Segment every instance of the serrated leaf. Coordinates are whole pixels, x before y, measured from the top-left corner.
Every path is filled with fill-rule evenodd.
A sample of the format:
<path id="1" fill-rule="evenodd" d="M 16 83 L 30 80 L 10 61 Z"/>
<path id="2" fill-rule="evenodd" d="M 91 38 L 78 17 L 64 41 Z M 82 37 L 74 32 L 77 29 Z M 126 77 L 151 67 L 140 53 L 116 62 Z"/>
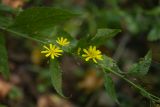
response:
<path id="1" fill-rule="evenodd" d="M 61 9 L 58 9 L 50 7 L 33 7 L 35 8 L 30 8 L 25 10 L 19 14 L 16 18 L 14 22 L 11 26 L 8 27 L 9 31 L 27 38 L 29 38 L 45 43 L 49 42 L 44 39 L 49 38 L 50 40 L 51 36 L 50 38 L 51 35 L 43 35 L 44 32 L 48 32 L 52 30 L 53 30 L 56 25 L 60 25 L 61 23 L 66 21 L 74 17 L 75 16 L 77 16 L 77 14 L 73 13 L 73 12 Z"/>
<path id="2" fill-rule="evenodd" d="M 57 93 L 63 97 L 64 97 L 62 89 L 62 74 L 59 63 L 56 59 L 52 60 L 51 58 L 50 63 L 50 72 L 51 80 L 52 84 L 55 89 Z"/>
<path id="3" fill-rule="evenodd" d="M 123 73 L 119 68 L 117 65 L 117 63 L 111 58 L 107 56 L 103 55 L 103 60 L 99 62 L 99 65 L 106 70 L 112 70 L 116 72 Z"/>
<path id="4" fill-rule="evenodd" d="M 112 79 L 105 71 L 104 78 L 104 86 L 108 94 L 112 99 L 113 100 L 117 103 L 119 103 L 117 97 L 114 84 Z"/>
<path id="5" fill-rule="evenodd" d="M 35 8 L 30 8 L 25 10 L 18 15 L 15 20 L 15 22 L 12 26 L 13 28 L 18 29 L 20 30 L 28 33 L 29 32 L 36 32 L 53 27 L 56 25 L 54 24 L 60 24 L 60 23 L 65 21 L 71 18 L 77 14 L 72 13 L 71 11 L 67 11 L 62 9 L 58 9 L 50 7 L 33 7 Z"/>
<path id="6" fill-rule="evenodd" d="M 117 34 L 122 31 L 119 29 L 110 29 L 104 28 L 102 29 L 98 29 L 97 33 L 96 34 L 90 41 L 90 43 L 97 46 L 100 45 L 105 44 L 107 40 L 112 38 Z"/>
<path id="7" fill-rule="evenodd" d="M 2 33 L 0 33 L 0 74 L 1 72 L 3 76 L 8 79 L 9 77 L 9 73 L 8 60 L 7 51 L 5 45 L 5 41 Z"/>
<path id="8" fill-rule="evenodd" d="M 149 51 L 142 60 L 141 60 L 137 63 L 132 65 L 132 66 L 128 72 L 129 75 L 139 76 L 143 76 L 147 74 L 149 70 L 150 65 L 152 60 L 152 55 L 151 51 Z"/>

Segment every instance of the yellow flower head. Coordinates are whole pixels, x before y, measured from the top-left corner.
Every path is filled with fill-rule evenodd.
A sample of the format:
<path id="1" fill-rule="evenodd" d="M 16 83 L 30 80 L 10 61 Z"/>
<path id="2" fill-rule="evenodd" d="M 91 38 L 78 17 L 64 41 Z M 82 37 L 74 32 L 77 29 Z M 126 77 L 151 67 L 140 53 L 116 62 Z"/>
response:
<path id="1" fill-rule="evenodd" d="M 66 39 L 68 38 L 59 37 L 61 38 L 57 37 L 59 38 L 55 41 L 60 45 L 65 46 L 69 44 L 70 42 Z"/>
<path id="2" fill-rule="evenodd" d="M 52 59 L 54 59 L 54 57 L 58 57 L 63 54 L 60 54 L 64 51 L 62 50 L 58 47 L 54 45 L 50 44 L 49 43 L 49 47 L 45 46 L 46 45 L 42 46 L 47 50 L 41 51 L 41 53 L 45 53 L 46 55 L 45 54 L 46 57 L 51 56 Z"/>
<path id="3" fill-rule="evenodd" d="M 101 51 L 100 50 L 96 50 L 96 46 L 89 46 L 88 51 L 87 49 L 83 49 L 83 51 L 86 53 L 81 56 L 85 57 L 85 60 L 88 61 L 91 59 L 96 63 L 97 63 L 97 60 L 103 60 L 102 57 Z"/>

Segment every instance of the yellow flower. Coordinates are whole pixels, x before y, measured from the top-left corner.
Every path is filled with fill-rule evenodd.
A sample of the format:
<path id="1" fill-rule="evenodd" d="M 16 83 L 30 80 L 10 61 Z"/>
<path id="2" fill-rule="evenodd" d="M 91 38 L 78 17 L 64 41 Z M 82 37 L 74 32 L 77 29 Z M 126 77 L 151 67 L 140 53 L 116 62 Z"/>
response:
<path id="1" fill-rule="evenodd" d="M 88 61 L 91 59 L 96 63 L 97 63 L 97 60 L 103 60 L 102 57 L 101 51 L 100 50 L 96 50 L 96 46 L 89 46 L 88 51 L 87 49 L 83 49 L 83 51 L 86 53 L 81 56 L 85 57 L 85 60 Z"/>
<path id="2" fill-rule="evenodd" d="M 45 46 L 46 45 L 42 46 L 47 50 L 41 51 L 41 53 L 45 53 L 46 55 L 45 54 L 46 57 L 51 56 L 52 59 L 56 58 L 54 57 L 58 57 L 63 54 L 60 54 L 64 51 L 62 50 L 58 47 L 54 45 L 50 44 L 49 43 L 49 47 Z"/>
<path id="3" fill-rule="evenodd" d="M 59 37 L 61 38 L 57 37 L 59 38 L 55 41 L 60 45 L 65 46 L 69 44 L 70 42 L 66 39 L 68 38 Z"/>

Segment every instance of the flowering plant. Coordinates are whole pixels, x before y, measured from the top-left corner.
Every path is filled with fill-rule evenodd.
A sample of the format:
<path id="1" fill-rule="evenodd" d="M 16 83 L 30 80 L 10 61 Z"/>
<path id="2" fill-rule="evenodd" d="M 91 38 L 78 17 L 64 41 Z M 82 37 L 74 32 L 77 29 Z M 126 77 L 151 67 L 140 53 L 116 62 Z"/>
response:
<path id="1" fill-rule="evenodd" d="M 73 56 L 82 59 L 84 62 L 93 64 L 94 65 L 101 69 L 104 79 L 104 86 L 106 90 L 110 96 L 115 102 L 119 103 L 114 87 L 114 84 L 110 75 L 113 74 L 123 79 L 139 91 L 141 95 L 151 100 L 151 101 L 160 103 L 160 98 L 148 92 L 143 88 L 133 82 L 126 77 L 129 75 L 135 75 L 144 76 L 148 71 L 151 63 L 152 57 L 151 59 L 152 53 L 150 50 L 143 59 L 137 63 L 132 66 L 127 73 L 122 72 L 114 60 L 106 55 L 104 52 L 104 55 L 98 47 L 105 44 L 107 40 L 112 38 L 122 30 L 116 29 L 112 29 L 104 28 L 98 29 L 96 34 L 82 37 L 78 40 L 62 29 L 63 27 L 59 27 L 61 22 L 63 23 L 72 18 L 79 15 L 73 12 L 61 9 L 52 8 L 46 7 L 38 7 L 34 8 L 27 9 L 21 12 L 16 17 L 12 23 L 5 23 L 2 25 L 0 25 L 0 29 L 7 32 L 12 33 L 25 38 L 37 41 L 43 45 L 41 52 L 44 55 L 49 58 L 50 62 L 51 81 L 56 91 L 62 96 L 64 96 L 62 90 L 62 78 L 61 69 L 59 63 L 60 63 L 58 57 L 62 56 L 63 54 L 68 53 Z M 4 37 L 0 35 L 0 45 L 1 49 L 0 53 L 3 57 L 0 61 L 0 69 L 3 75 L 7 78 L 9 77 L 9 71 L 7 61 L 7 53 L 5 48 Z M 5 19 L 9 22 L 11 20 Z"/>

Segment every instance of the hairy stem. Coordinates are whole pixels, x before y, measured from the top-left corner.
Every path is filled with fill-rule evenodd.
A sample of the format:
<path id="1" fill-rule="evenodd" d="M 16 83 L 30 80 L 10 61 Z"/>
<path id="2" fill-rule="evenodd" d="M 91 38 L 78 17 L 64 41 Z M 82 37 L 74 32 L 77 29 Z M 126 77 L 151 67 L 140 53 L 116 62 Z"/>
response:
<path id="1" fill-rule="evenodd" d="M 36 39 L 30 37 L 25 35 L 25 34 L 20 33 L 15 31 L 11 29 L 10 29 L 0 26 L 0 29 L 4 31 L 7 31 L 8 32 L 16 35 L 19 36 L 29 39 L 39 42 L 43 44 L 46 44 L 46 42 Z"/>
<path id="2" fill-rule="evenodd" d="M 123 75 L 110 69 L 107 69 L 107 70 L 116 75 L 123 79 L 135 88 L 139 90 L 141 94 L 142 95 L 155 102 L 160 103 L 160 98 L 146 91 L 145 89 L 138 85 L 128 79 Z"/>

